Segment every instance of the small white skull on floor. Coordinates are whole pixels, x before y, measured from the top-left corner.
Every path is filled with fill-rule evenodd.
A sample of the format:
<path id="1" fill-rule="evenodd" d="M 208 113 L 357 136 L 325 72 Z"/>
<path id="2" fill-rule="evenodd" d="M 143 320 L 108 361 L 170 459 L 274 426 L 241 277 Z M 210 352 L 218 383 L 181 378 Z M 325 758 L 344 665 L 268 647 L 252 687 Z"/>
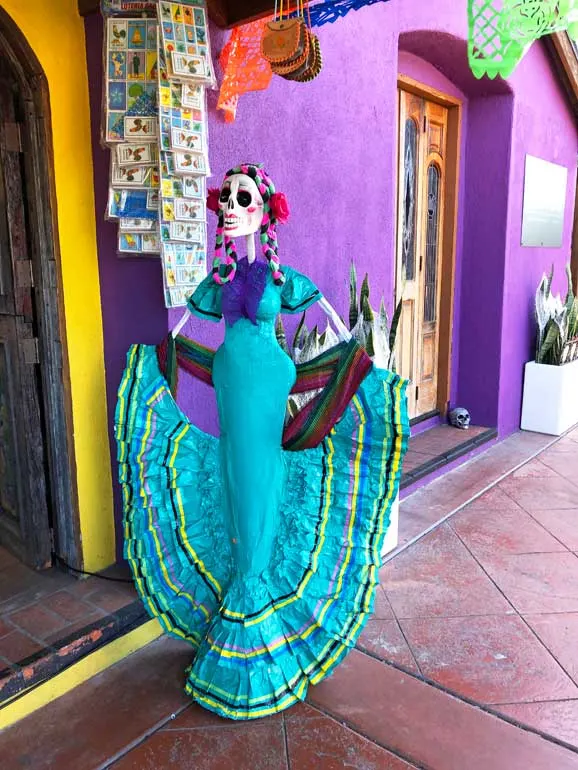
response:
<path id="1" fill-rule="evenodd" d="M 451 425 L 457 428 L 464 430 L 469 428 L 471 419 L 469 412 L 464 408 L 459 408 L 452 409 L 449 413 L 449 420 Z"/>

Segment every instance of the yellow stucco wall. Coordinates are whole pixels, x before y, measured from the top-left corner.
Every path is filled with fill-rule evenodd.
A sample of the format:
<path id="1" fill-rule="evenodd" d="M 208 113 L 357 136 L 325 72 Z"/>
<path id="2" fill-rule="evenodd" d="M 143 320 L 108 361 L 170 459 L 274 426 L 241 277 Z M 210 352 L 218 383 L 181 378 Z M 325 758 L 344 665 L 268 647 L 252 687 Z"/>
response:
<path id="1" fill-rule="evenodd" d="M 115 561 L 115 551 L 111 473 L 107 427 L 102 319 L 97 257 L 87 71 L 83 22 L 78 13 L 76 0 L 0 0 L 0 4 L 18 26 L 42 65 L 49 84 L 54 148 L 54 166 L 66 329 L 66 342 L 69 356 L 78 498 L 85 570 L 102 569 Z"/>

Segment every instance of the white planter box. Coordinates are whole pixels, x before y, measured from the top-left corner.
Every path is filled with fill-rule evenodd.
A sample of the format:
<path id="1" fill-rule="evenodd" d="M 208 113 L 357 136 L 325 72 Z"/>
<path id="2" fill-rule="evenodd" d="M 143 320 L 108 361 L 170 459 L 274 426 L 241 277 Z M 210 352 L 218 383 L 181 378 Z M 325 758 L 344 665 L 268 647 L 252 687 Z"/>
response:
<path id="1" fill-rule="evenodd" d="M 525 430 L 559 436 L 578 422 L 578 360 L 558 366 L 528 362 L 525 366 L 525 372 L 521 428 Z"/>
<path id="2" fill-rule="evenodd" d="M 394 501 L 393 501 L 390 513 L 390 523 L 383 544 L 381 554 L 382 559 L 397 547 L 398 543 L 399 529 L 399 493 Z"/>

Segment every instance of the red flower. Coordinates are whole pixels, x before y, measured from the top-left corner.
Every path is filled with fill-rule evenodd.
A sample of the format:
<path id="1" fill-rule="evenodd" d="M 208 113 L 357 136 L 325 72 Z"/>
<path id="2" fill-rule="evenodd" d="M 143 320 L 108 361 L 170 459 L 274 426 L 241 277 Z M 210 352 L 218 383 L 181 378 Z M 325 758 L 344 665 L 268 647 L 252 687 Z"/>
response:
<path id="1" fill-rule="evenodd" d="M 220 188 L 209 188 L 207 196 L 207 209 L 217 213 L 219 212 L 219 206 Z"/>
<path id="2" fill-rule="evenodd" d="M 270 202 L 270 206 L 273 218 L 281 224 L 285 224 L 289 220 L 290 210 L 289 205 L 286 197 L 284 193 L 274 193 L 271 197 Z"/>

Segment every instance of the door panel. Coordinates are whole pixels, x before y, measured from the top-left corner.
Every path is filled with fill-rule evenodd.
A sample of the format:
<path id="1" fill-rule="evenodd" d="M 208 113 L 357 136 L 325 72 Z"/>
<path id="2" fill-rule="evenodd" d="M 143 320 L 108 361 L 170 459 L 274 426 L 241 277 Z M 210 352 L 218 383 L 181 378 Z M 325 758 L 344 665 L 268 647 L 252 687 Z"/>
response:
<path id="1" fill-rule="evenodd" d="M 40 384 L 35 325 L 33 276 L 29 259 L 25 196 L 23 187 L 22 158 L 18 140 L 18 94 L 9 73 L 4 71 L 0 61 L 0 543 L 28 565 L 38 568 L 51 565 L 50 524 L 47 498 L 45 452 L 41 409 Z"/>
<path id="2" fill-rule="evenodd" d="M 396 296 L 404 302 L 398 342 L 398 356 L 401 374 L 411 380 L 408 396 L 410 417 L 415 417 L 435 410 L 437 406 L 438 359 L 441 239 L 448 112 L 446 108 L 400 89 L 399 97 L 398 239 L 397 246 Z"/>

